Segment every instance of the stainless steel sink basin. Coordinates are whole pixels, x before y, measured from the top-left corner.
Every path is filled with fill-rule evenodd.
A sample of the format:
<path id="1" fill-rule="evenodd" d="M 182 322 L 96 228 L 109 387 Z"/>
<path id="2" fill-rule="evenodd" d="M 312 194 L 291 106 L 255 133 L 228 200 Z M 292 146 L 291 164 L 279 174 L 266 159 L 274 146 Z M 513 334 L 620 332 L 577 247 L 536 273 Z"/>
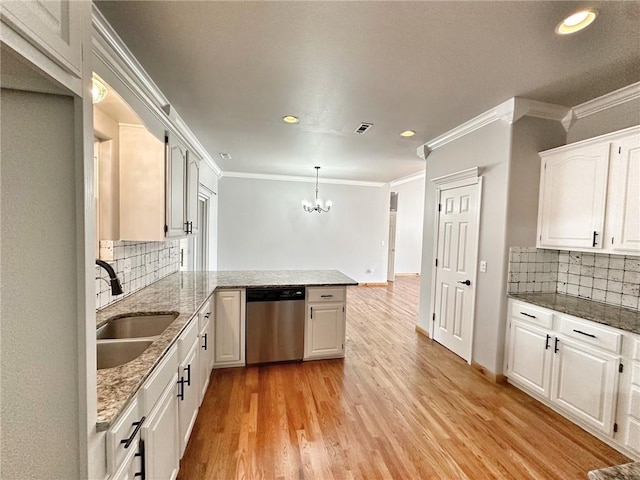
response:
<path id="1" fill-rule="evenodd" d="M 97 342 L 97 370 L 101 369 L 112 368 L 129 362 L 139 357 L 153 342 L 152 340 L 125 340 L 127 341 L 101 342 Z"/>
<path id="2" fill-rule="evenodd" d="M 126 316 L 117 317 L 109 320 L 106 324 L 97 330 L 97 340 L 134 338 L 153 337 L 160 335 L 179 315 L 176 311 L 171 313 L 147 313 L 133 314 Z"/>

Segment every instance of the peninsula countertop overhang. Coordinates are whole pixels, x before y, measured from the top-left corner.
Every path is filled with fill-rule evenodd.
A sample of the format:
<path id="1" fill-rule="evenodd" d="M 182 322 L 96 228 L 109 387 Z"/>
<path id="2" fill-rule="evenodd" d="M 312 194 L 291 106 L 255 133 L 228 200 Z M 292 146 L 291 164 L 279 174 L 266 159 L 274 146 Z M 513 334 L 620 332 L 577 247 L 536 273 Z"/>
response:
<path id="1" fill-rule="evenodd" d="M 134 360 L 121 366 L 97 371 L 97 391 L 98 397 L 97 420 L 97 431 L 103 431 L 108 429 L 154 368 L 173 344 L 189 321 L 215 289 L 230 288 L 303 286 L 337 286 L 358 285 L 356 281 L 336 270 L 252 270 L 247 271 L 189 272 L 176 272 L 105 308 L 96 313 L 97 328 L 106 323 L 110 318 L 132 313 L 149 312 L 178 312 L 178 316 L 141 356 Z"/>

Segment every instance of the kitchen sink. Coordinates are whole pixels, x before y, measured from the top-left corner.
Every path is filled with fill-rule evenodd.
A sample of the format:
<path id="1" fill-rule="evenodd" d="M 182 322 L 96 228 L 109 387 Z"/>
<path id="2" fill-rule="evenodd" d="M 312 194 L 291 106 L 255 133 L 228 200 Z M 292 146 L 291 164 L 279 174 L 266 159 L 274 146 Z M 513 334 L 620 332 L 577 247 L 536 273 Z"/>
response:
<path id="1" fill-rule="evenodd" d="M 117 317 L 111 319 L 104 325 L 97 330 L 97 340 L 110 339 L 122 339 L 133 338 L 154 337 L 159 335 L 180 315 L 176 312 L 164 313 L 148 313 L 131 314 Z"/>
<path id="2" fill-rule="evenodd" d="M 139 357 L 154 341 L 146 339 L 144 340 L 106 341 L 97 343 L 97 370 L 112 368 L 129 362 Z"/>

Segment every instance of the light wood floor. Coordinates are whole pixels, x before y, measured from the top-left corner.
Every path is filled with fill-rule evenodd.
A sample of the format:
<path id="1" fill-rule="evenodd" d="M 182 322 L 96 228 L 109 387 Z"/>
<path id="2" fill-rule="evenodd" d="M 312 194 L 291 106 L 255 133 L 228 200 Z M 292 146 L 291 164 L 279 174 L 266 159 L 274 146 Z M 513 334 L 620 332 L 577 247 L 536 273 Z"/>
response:
<path id="1" fill-rule="evenodd" d="M 391 287 L 348 287 L 346 359 L 214 371 L 190 441 L 181 464 L 179 480 L 203 480 L 243 478 L 280 479 L 504 479 L 586 479 L 588 470 L 629 461 L 622 455 L 510 385 L 494 385 L 475 373 L 464 361 L 436 343 L 415 332 L 419 287 L 418 277 L 400 277 Z"/>

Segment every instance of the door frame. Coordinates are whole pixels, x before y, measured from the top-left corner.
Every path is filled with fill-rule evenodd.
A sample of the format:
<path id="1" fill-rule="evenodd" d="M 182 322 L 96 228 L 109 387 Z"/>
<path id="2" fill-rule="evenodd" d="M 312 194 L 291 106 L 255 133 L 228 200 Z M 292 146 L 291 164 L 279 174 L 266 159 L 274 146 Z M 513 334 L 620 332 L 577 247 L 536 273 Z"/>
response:
<path id="1" fill-rule="evenodd" d="M 389 236 L 388 240 L 387 271 L 387 281 L 391 282 L 395 281 L 395 272 L 396 256 L 395 252 L 396 248 L 397 220 L 397 211 L 389 211 Z"/>
<path id="2" fill-rule="evenodd" d="M 472 312 L 470 333 L 472 337 L 469 348 L 467 363 L 472 365 L 473 351 L 473 337 L 475 330 L 475 307 L 477 292 L 478 260 L 481 219 L 482 182 L 483 178 L 479 167 L 475 167 L 438 177 L 431 180 L 436 186 L 436 191 L 434 208 L 435 214 L 432 261 L 434 262 L 434 266 L 432 270 L 432 284 L 430 306 L 429 314 L 432 319 L 429 330 L 430 338 L 434 339 L 435 329 L 435 309 L 437 290 L 437 267 L 435 267 L 435 260 L 438 255 L 439 222 L 440 216 L 439 208 L 441 191 L 471 185 L 477 185 L 477 223 L 475 243 L 475 257 L 476 265 L 474 276 L 472 280 L 475 287 L 474 292 L 471 299 L 472 303 L 471 308 Z"/>

